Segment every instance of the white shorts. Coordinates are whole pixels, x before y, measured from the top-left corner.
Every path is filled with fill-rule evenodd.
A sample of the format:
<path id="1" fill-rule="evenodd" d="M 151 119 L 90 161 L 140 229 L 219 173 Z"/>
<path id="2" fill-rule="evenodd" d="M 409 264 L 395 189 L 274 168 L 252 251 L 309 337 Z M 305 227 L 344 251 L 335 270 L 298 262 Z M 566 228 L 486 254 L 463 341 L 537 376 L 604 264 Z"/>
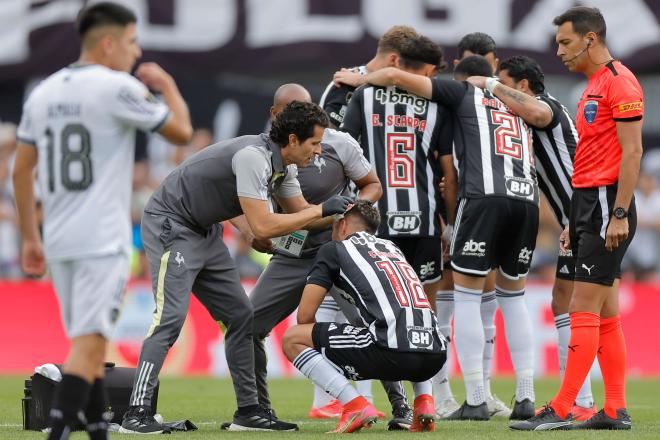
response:
<path id="1" fill-rule="evenodd" d="M 52 281 L 59 300 L 62 319 L 69 338 L 93 334 L 100 334 L 109 340 L 115 323 L 118 318 L 129 273 L 129 258 L 124 254 L 113 254 L 113 255 L 93 257 L 77 260 L 65 260 L 49 262 Z"/>

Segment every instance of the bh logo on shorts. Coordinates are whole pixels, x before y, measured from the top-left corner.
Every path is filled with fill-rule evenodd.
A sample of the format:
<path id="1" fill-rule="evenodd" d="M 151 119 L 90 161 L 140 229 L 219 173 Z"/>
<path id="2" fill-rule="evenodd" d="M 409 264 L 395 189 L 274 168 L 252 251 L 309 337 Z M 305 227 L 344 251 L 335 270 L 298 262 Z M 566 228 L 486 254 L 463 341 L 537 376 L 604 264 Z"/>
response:
<path id="1" fill-rule="evenodd" d="M 464 246 L 462 251 L 462 255 L 467 256 L 472 256 L 481 257 L 485 256 L 486 244 L 485 242 L 477 242 L 471 238 L 470 240 L 466 242 Z"/>
<path id="2" fill-rule="evenodd" d="M 599 105 L 598 101 L 590 100 L 585 103 L 583 110 L 584 117 L 588 124 L 592 124 L 597 117 L 598 109 L 598 105 Z"/>
<path id="3" fill-rule="evenodd" d="M 409 341 L 413 346 L 421 348 L 427 348 L 431 346 L 433 342 L 432 333 L 428 330 L 420 328 L 412 328 L 408 330 L 407 336 Z"/>

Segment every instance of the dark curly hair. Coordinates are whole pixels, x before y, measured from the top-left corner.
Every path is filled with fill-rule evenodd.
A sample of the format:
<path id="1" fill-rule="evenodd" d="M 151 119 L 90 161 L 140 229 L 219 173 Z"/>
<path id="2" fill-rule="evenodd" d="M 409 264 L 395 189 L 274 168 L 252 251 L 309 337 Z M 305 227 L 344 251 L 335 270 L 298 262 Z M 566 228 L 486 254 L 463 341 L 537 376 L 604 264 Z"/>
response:
<path id="1" fill-rule="evenodd" d="M 373 234 L 377 231 L 381 221 L 379 209 L 369 200 L 360 199 L 355 202 L 351 209 L 344 214 L 345 217 L 359 217 L 360 221 L 366 226 L 366 232 Z"/>
<path id="2" fill-rule="evenodd" d="M 295 134 L 301 143 L 313 136 L 315 126 L 319 125 L 324 128 L 329 127 L 329 120 L 326 114 L 322 108 L 316 104 L 307 102 L 296 101 L 292 101 L 278 114 L 273 122 L 269 135 L 272 141 L 283 147 L 289 143 L 289 134 Z"/>
<path id="3" fill-rule="evenodd" d="M 493 74 L 492 68 L 489 62 L 481 55 L 471 55 L 461 60 L 454 68 L 454 77 L 468 77 L 477 75 L 482 76 L 491 77 Z"/>
<path id="4" fill-rule="evenodd" d="M 543 93 L 545 89 L 544 82 L 544 75 L 540 66 L 534 59 L 523 55 L 516 55 L 518 56 L 513 56 L 501 62 L 500 67 L 500 71 L 506 70 L 509 76 L 513 78 L 517 82 L 527 78 L 529 84 L 529 88 L 536 94 Z"/>
<path id="5" fill-rule="evenodd" d="M 404 68 L 419 69 L 425 64 L 435 65 L 439 71 L 445 68 L 446 64 L 443 60 L 443 53 L 440 46 L 425 36 L 421 35 L 411 38 L 403 42 L 400 49 L 401 63 Z"/>

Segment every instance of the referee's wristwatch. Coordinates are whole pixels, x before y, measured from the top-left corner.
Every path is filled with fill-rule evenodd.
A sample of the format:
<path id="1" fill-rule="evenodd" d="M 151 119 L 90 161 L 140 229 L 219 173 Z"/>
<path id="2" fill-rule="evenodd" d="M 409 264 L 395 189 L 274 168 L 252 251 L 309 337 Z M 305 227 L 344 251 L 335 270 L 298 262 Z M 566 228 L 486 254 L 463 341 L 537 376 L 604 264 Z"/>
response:
<path id="1" fill-rule="evenodd" d="M 618 219 L 622 219 L 627 218 L 629 214 L 627 210 L 626 210 L 622 207 L 616 207 L 615 209 L 614 207 L 613 213 L 614 217 Z"/>

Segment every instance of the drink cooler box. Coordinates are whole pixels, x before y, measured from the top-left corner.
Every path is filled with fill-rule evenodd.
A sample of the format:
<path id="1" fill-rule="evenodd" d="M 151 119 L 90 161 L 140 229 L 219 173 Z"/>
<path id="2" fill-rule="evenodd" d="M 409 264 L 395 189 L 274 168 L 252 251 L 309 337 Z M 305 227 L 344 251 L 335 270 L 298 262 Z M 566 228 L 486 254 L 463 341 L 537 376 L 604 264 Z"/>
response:
<path id="1" fill-rule="evenodd" d="M 49 415 L 55 388 L 59 383 L 40 374 L 35 374 L 25 381 L 24 396 L 22 400 L 23 430 L 41 431 L 49 426 Z M 123 415 L 128 409 L 136 368 L 115 367 L 113 363 L 106 363 L 104 383 L 108 394 L 108 411 L 113 415 L 109 423 L 121 424 Z M 154 414 L 156 414 L 159 385 L 157 381 L 151 405 Z M 85 429 L 81 423 L 76 429 Z M 57 365 L 61 372 L 62 365 Z"/>

